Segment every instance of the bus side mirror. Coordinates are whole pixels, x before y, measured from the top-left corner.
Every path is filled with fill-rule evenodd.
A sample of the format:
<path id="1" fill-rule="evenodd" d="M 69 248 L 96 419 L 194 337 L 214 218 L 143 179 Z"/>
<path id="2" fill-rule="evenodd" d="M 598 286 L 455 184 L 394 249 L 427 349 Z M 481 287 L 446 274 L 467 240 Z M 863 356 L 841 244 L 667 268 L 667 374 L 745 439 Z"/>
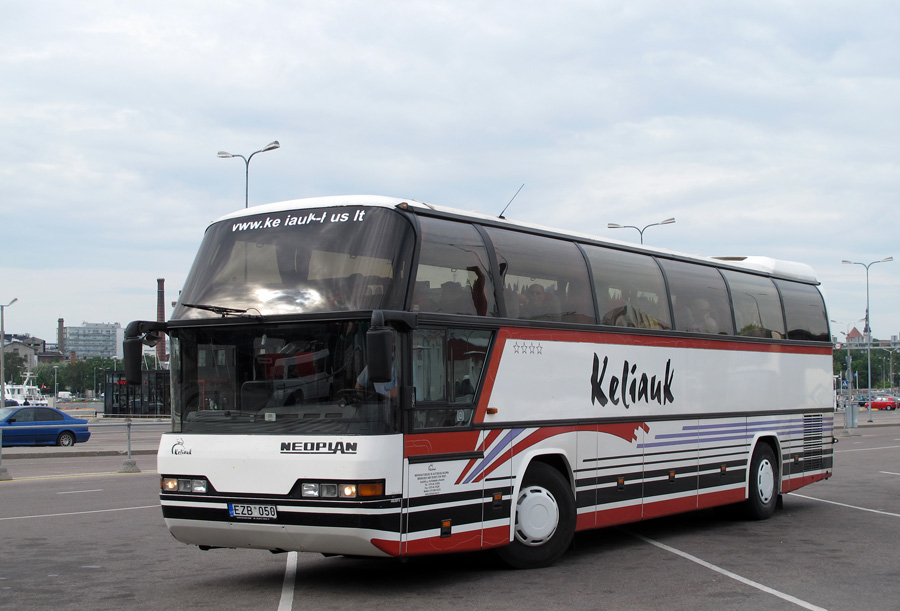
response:
<path id="1" fill-rule="evenodd" d="M 372 317 L 372 325 L 366 335 L 366 355 L 368 379 L 375 383 L 387 383 L 393 379 L 392 371 L 393 349 L 393 332 L 390 327 L 384 326 L 383 317 L 381 311 L 375 311 Z"/>
<path id="2" fill-rule="evenodd" d="M 123 343 L 125 379 L 127 384 L 138 385 L 142 384 L 142 376 L 141 371 L 142 361 L 143 343 L 140 337 L 125 339 Z"/>

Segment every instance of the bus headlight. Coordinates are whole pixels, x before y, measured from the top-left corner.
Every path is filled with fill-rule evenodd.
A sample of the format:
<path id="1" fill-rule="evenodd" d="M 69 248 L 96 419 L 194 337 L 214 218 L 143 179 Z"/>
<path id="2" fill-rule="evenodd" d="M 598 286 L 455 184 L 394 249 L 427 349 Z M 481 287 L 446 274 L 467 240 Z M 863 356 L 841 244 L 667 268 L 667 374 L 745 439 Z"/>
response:
<path id="1" fill-rule="evenodd" d="M 208 492 L 208 483 L 206 479 L 202 478 L 186 478 L 164 477 L 161 480 L 161 490 L 165 492 L 204 494 Z"/>
<path id="2" fill-rule="evenodd" d="M 384 480 L 375 482 L 300 482 L 300 496 L 304 498 L 332 498 L 351 499 L 363 497 L 378 497 L 384 495 Z"/>

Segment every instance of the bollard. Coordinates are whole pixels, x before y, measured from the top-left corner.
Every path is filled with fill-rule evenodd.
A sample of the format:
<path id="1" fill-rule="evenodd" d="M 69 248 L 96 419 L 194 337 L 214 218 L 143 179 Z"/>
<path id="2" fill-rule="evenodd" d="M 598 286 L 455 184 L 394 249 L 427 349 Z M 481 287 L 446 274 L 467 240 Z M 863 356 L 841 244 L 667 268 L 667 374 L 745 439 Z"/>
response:
<path id="1" fill-rule="evenodd" d="M 132 457 L 131 450 L 131 430 L 132 424 L 130 421 L 126 423 L 127 431 L 127 457 L 118 471 L 120 473 L 139 473 L 141 472 Z"/>
<path id="2" fill-rule="evenodd" d="M 8 481 L 13 479 L 9 474 L 6 468 L 2 466 L 2 439 L 3 431 L 0 427 L 0 481 Z"/>

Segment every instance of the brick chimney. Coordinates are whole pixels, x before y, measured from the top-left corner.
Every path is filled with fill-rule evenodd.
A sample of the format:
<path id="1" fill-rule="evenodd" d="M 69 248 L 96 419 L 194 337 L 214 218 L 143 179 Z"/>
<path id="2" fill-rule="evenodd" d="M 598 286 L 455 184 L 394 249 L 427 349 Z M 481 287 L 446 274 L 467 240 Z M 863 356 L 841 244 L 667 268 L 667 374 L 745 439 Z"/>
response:
<path id="1" fill-rule="evenodd" d="M 165 291 L 164 287 L 165 281 L 164 277 L 156 280 L 158 285 L 157 294 L 157 322 L 165 322 Z M 164 340 L 162 340 L 156 345 L 157 357 L 160 363 L 168 361 L 168 356 L 166 353 L 166 344 Z"/>

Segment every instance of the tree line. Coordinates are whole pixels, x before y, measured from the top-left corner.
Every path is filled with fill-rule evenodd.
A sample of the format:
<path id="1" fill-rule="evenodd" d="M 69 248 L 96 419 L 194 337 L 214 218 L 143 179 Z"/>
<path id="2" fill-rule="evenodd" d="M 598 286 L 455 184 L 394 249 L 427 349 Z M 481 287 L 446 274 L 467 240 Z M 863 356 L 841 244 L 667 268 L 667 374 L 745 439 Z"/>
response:
<path id="1" fill-rule="evenodd" d="M 871 350 L 871 365 L 872 385 L 869 384 L 867 351 L 863 349 L 846 350 L 846 349 L 837 350 L 833 351 L 833 372 L 835 376 L 843 375 L 843 380 L 847 380 L 847 356 L 850 355 L 850 369 L 853 375 L 850 389 L 889 389 L 897 385 L 900 374 L 900 351 L 895 351 L 884 348 L 873 348 Z M 897 354 L 893 358 L 893 373 L 892 370 L 892 353 Z M 893 384 L 891 379 L 893 374 Z"/>
<path id="2" fill-rule="evenodd" d="M 96 389 L 98 394 L 104 392 L 105 376 L 107 370 L 123 370 L 123 362 L 119 359 L 95 357 L 74 362 L 60 362 L 55 364 L 41 363 L 32 369 L 32 383 L 42 389 L 45 394 L 54 394 L 54 374 L 59 389 L 82 395 L 87 391 Z M 900 351 L 895 352 L 897 356 L 893 368 L 893 385 L 891 381 L 891 350 L 880 348 L 872 348 L 871 357 L 873 389 L 889 389 L 897 385 L 900 377 Z M 867 355 L 864 349 L 849 350 L 851 361 L 851 371 L 856 375 L 853 379 L 852 388 L 869 388 Z M 7 384 L 21 384 L 24 378 L 25 359 L 18 355 L 9 353 L 4 355 L 4 376 Z M 843 375 L 843 379 L 847 379 L 847 349 L 833 351 L 833 372 L 835 376 Z"/>
<path id="3" fill-rule="evenodd" d="M 31 383 L 41 389 L 42 394 L 53 395 L 55 390 L 66 391 L 83 396 L 87 392 L 96 390 L 97 395 L 104 392 L 105 375 L 108 370 L 123 370 L 123 360 L 98 357 L 73 362 L 40 363 L 31 369 L 32 376 Z M 4 376 L 6 384 L 23 384 L 26 369 L 24 357 L 8 353 L 4 355 Z"/>

